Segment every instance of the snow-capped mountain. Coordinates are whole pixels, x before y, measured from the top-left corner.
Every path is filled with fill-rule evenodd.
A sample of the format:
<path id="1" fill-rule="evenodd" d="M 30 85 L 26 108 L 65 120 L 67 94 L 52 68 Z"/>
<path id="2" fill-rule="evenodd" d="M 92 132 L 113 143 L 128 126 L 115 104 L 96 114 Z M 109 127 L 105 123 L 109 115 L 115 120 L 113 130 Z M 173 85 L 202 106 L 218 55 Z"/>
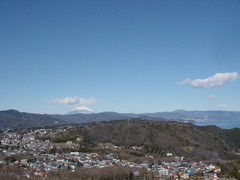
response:
<path id="1" fill-rule="evenodd" d="M 68 114 L 77 114 L 82 113 L 83 114 L 87 114 L 96 113 L 94 111 L 89 108 L 88 108 L 84 106 L 80 106 L 75 108 L 74 109 L 67 113 Z"/>

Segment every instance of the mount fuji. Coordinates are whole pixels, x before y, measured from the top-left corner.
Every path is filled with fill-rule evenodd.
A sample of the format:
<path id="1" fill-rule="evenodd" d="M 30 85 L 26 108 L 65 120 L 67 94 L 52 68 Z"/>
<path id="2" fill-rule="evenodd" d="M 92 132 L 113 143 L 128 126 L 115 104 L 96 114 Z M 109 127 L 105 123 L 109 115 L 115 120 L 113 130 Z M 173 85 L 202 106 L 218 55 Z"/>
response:
<path id="1" fill-rule="evenodd" d="M 80 114 L 78 113 L 85 114 L 89 114 L 96 113 L 94 111 L 89 108 L 88 108 L 84 106 L 80 106 L 75 108 L 74 109 L 67 113 L 68 114 Z"/>

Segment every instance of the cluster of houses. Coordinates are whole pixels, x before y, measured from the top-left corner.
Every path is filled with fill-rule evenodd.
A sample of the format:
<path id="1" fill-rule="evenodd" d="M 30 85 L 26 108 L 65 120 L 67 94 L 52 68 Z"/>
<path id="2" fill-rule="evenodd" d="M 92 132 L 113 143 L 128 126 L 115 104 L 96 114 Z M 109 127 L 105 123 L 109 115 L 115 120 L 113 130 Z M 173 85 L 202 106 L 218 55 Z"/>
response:
<path id="1" fill-rule="evenodd" d="M 213 165 L 211 164 L 206 164 L 202 162 L 194 162 L 196 161 L 190 162 L 185 161 L 181 161 L 179 162 L 164 162 L 160 165 L 155 165 L 154 168 L 156 168 L 157 167 L 159 172 L 159 176 L 165 176 L 170 177 L 174 179 L 196 179 L 196 175 L 198 174 L 199 175 L 197 179 L 207 179 L 205 178 L 212 179 L 216 180 L 219 179 L 216 174 L 221 172 L 221 168 Z"/>
<path id="2" fill-rule="evenodd" d="M 56 148 L 57 145 L 47 140 L 43 141 L 36 137 L 43 136 L 53 137 L 59 133 L 64 131 L 67 129 L 61 128 L 52 130 L 50 129 L 37 129 L 25 134 L 20 135 L 20 134 L 9 132 L 7 131 L 1 134 L 1 143 L 2 147 L 0 150 L 0 164 L 6 164 L 14 166 L 19 166 L 25 168 L 24 175 L 29 178 L 36 176 L 45 177 L 50 172 L 58 171 L 61 169 L 67 169 L 75 172 L 79 168 L 101 168 L 115 166 L 146 169 L 150 172 L 154 172 L 156 177 L 162 179 L 170 178 L 177 179 L 190 179 L 194 177 L 198 174 L 203 174 L 202 178 L 218 180 L 217 173 L 221 172 L 221 168 L 210 164 L 206 164 L 202 162 L 188 162 L 181 158 L 173 158 L 173 162 L 162 162 L 161 164 L 148 162 L 147 160 L 143 162 L 130 162 L 126 160 L 121 160 L 115 157 L 113 152 L 100 159 L 100 155 L 97 153 L 69 152 L 63 153 L 46 153 L 46 150 Z M 6 160 L 6 157 L 12 157 L 20 154 L 25 155 L 29 155 L 24 158 L 18 159 Z M 97 145 L 102 148 L 110 148 L 111 144 L 105 144 L 101 143 Z M 77 146 L 74 142 L 67 142 L 64 146 Z M 173 156 L 170 152 L 167 156 Z M 133 148 L 138 149 L 138 146 Z"/>

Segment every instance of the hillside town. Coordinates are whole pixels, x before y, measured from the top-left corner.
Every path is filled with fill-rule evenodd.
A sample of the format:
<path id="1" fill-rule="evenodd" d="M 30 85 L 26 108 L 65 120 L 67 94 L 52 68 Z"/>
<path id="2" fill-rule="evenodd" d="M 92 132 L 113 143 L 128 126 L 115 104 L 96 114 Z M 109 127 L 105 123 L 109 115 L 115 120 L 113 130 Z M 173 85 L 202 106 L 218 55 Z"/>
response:
<path id="1" fill-rule="evenodd" d="M 23 134 L 20 134 L 9 131 L 5 131 L 1 136 L 0 163 L 1 166 L 15 166 L 24 168 L 24 173 L 20 174 L 16 174 L 16 176 L 21 177 L 33 178 L 36 177 L 46 178 L 50 172 L 55 172 L 62 169 L 66 169 L 73 172 L 80 168 L 96 168 L 117 167 L 121 166 L 122 167 L 145 169 L 154 175 L 155 179 L 165 179 L 169 178 L 176 179 L 210 179 L 215 180 L 220 179 L 216 174 L 221 172 L 221 168 L 211 164 L 206 164 L 203 162 L 188 162 L 182 157 L 175 157 L 172 153 L 168 153 L 165 155 L 169 157 L 173 160 L 170 162 L 162 162 L 154 161 L 154 156 L 146 155 L 147 159 L 152 158 L 151 162 L 147 160 L 140 162 L 132 162 L 116 157 L 114 153 L 114 149 L 121 148 L 110 143 L 99 143 L 98 146 L 102 149 L 113 149 L 112 153 L 106 154 L 103 159 L 98 152 L 83 152 L 75 151 L 59 153 L 56 151 L 61 148 L 67 148 L 74 149 L 81 146 L 82 138 L 77 138 L 76 141 L 68 141 L 64 143 L 53 143 L 48 140 L 41 140 L 41 137 L 54 137 L 59 133 L 65 131 L 72 126 L 65 126 L 52 129 L 35 129 Z M 141 147 L 133 146 L 132 149 L 140 149 Z M 134 176 L 138 176 L 138 172 L 135 169 Z M 19 156 L 19 159 L 15 158 Z"/>

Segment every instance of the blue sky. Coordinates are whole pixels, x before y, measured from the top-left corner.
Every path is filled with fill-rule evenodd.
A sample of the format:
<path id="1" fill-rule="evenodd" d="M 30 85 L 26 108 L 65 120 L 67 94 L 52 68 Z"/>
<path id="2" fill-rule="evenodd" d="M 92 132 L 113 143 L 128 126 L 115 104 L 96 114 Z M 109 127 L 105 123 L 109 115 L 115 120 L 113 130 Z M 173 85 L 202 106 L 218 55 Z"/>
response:
<path id="1" fill-rule="evenodd" d="M 64 113 L 80 106 L 85 106 L 97 112 L 108 111 L 140 113 L 151 112 L 172 111 L 177 109 L 194 110 L 223 110 L 240 111 L 240 5 L 240 0 L 203 0 L 199 1 L 187 0 L 159 0 L 147 1 L 137 0 L 127 1 L 123 0 L 119 1 L 106 0 L 100 1 L 68 0 L 30 1 L 32 0 L 17 1 L 0 0 L 0 9 L 0 110 L 15 109 L 21 111 L 37 113 Z"/>

